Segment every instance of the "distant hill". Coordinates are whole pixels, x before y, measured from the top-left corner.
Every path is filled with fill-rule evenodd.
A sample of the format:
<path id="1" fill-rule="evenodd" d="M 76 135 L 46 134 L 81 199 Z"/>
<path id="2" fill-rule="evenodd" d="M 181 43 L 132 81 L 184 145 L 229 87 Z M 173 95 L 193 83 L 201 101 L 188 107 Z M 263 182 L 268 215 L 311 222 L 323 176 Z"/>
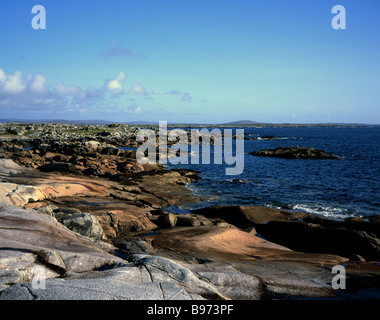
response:
<path id="1" fill-rule="evenodd" d="M 224 125 L 247 125 L 256 124 L 260 124 L 260 122 L 257 122 L 249 120 L 238 120 L 240 121 L 235 121 L 221 124 Z"/>
<path id="2" fill-rule="evenodd" d="M 140 125 L 146 125 L 157 124 L 157 122 L 151 121 L 134 121 L 130 122 L 124 122 L 124 124 Z"/>

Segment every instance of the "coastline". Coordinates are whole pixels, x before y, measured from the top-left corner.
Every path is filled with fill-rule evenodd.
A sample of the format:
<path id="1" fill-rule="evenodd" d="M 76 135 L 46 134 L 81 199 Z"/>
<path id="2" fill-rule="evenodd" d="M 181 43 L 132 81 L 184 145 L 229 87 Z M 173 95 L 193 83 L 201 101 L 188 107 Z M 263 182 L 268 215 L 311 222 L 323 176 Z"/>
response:
<path id="1" fill-rule="evenodd" d="M 200 201 L 186 185 L 199 179 L 197 172 L 181 169 L 168 170 L 159 165 L 140 165 L 134 160 L 134 150 L 122 150 L 118 147 L 138 147 L 134 139 L 137 128 L 120 125 L 97 126 L 41 125 L 24 125 L 18 127 L 19 132 L 2 141 L 0 165 L 1 188 L 0 231 L 0 261 L 2 266 L 0 300 L 35 299 L 102 299 L 114 298 L 140 300 L 151 298 L 159 300 L 178 299 L 267 300 L 312 299 L 380 299 L 380 220 L 379 216 L 333 221 L 302 212 L 254 206 L 216 206 L 192 211 L 191 214 L 174 214 L 163 211 L 166 206 Z M 337 290 L 332 287 L 332 268 L 337 265 L 345 265 L 348 290 Z M 39 291 L 32 287 L 35 266 L 43 266 L 47 288 Z M 36 132 L 42 128 L 40 136 L 24 139 L 23 134 Z"/>

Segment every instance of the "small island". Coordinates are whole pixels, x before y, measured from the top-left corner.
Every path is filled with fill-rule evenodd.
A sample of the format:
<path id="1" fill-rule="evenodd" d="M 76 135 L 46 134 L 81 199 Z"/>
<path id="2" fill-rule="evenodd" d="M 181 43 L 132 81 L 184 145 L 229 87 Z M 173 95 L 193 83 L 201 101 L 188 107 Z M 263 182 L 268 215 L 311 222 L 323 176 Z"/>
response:
<path id="1" fill-rule="evenodd" d="M 279 147 L 274 149 L 270 149 L 252 152 L 248 153 L 255 156 L 267 157 L 271 157 L 291 159 L 326 159 L 337 160 L 342 159 L 335 154 L 329 154 L 324 151 L 314 148 L 300 147 Z"/>

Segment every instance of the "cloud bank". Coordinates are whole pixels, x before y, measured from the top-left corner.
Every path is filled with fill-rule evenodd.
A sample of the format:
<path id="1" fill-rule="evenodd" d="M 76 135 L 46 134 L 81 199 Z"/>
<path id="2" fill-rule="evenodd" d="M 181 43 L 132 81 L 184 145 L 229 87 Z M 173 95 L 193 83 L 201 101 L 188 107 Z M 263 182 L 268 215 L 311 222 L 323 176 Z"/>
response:
<path id="1" fill-rule="evenodd" d="M 47 84 L 47 76 L 39 74 L 23 76 L 22 71 L 17 71 L 13 74 L 7 74 L 0 68 L 0 109 L 15 107 L 22 109 L 27 109 L 40 108 L 45 106 L 66 108 L 68 109 L 74 106 L 79 107 L 85 107 L 105 100 L 109 98 L 113 98 L 118 97 L 124 93 L 123 82 L 126 78 L 125 74 L 121 72 L 114 78 L 105 80 L 103 86 L 100 88 L 89 87 L 85 89 L 76 86 L 66 85 L 60 81 L 50 88 Z"/>
<path id="2" fill-rule="evenodd" d="M 0 117 L 19 118 L 74 117 L 82 115 L 93 116 L 99 116 L 107 114 L 115 116 L 126 114 L 140 116 L 144 114 L 157 112 L 161 113 L 159 105 L 167 102 L 168 95 L 178 98 L 178 103 L 190 103 L 194 100 L 189 93 L 173 89 L 167 92 L 159 93 L 153 90 L 149 91 L 142 83 L 126 84 L 127 75 L 121 71 L 113 77 L 104 80 L 102 86 L 97 88 L 91 87 L 84 88 L 60 82 L 50 84 L 47 76 L 42 74 L 23 74 L 20 70 L 13 73 L 7 73 L 0 68 Z M 149 100 L 156 100 L 150 105 Z M 129 89 L 125 89 L 128 84 Z M 169 102 L 173 105 L 173 101 Z"/>

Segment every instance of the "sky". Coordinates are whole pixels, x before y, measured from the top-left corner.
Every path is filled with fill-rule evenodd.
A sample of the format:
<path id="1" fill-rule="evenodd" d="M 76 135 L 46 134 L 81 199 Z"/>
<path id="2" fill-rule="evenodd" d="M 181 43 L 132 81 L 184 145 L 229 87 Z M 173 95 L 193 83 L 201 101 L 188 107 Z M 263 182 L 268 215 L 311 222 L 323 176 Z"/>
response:
<path id="1" fill-rule="evenodd" d="M 204 123 L 222 123 L 240 120 L 279 123 L 361 123 L 380 124 L 380 1 L 376 0 L 175 0 L 130 0 L 87 1 L 2 0 L 0 7 L 0 119 L 29 119 L 106 120 L 118 122 L 141 121 L 157 121 Z M 344 5 L 346 16 L 346 29 L 334 29 L 331 22 L 338 13 L 331 13 L 335 5 Z M 42 5 L 46 12 L 46 29 L 33 29 L 32 20 L 41 12 L 31 13 L 34 5 Z"/>

